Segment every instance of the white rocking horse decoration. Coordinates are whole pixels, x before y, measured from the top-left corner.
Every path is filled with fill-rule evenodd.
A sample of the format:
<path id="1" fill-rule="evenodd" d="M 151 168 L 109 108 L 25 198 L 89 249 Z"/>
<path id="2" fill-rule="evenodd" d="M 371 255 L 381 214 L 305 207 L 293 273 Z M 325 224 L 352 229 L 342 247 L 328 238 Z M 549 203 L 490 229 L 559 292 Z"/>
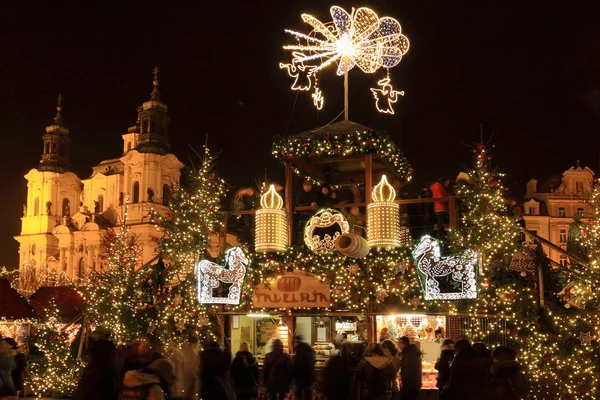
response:
<path id="1" fill-rule="evenodd" d="M 458 254 L 442 257 L 440 253 L 440 246 L 439 241 L 428 236 L 423 236 L 413 253 L 413 257 L 417 263 L 417 270 L 420 282 L 425 294 L 424 300 L 448 300 L 473 299 L 477 297 L 477 280 L 476 282 L 478 256 L 477 252 L 473 250 L 467 250 L 462 254 Z M 442 292 L 439 281 L 434 278 L 446 277 L 451 274 L 452 284 L 460 289 L 449 292 L 447 291 Z"/>
<path id="2" fill-rule="evenodd" d="M 207 304 L 239 304 L 241 291 L 248 263 L 246 256 L 240 247 L 234 247 L 227 250 L 225 254 L 226 263 L 229 268 L 224 267 L 207 260 L 200 261 L 195 268 L 195 272 L 198 279 L 198 299 L 200 303 Z M 213 290 L 219 287 L 221 283 L 231 284 L 228 293 L 226 297 L 213 297 Z"/>

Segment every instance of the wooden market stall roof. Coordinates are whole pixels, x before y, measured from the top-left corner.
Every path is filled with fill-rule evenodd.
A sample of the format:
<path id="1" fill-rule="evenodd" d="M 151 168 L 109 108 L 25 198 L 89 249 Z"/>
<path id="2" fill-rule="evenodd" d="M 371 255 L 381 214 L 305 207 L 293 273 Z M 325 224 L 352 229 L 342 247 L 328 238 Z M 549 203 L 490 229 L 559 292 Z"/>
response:
<path id="1" fill-rule="evenodd" d="M 390 178 L 394 176 L 405 182 L 411 179 L 412 169 L 401 151 L 386 132 L 376 130 L 352 121 L 340 121 L 295 135 L 276 138 L 273 144 L 273 154 L 279 161 L 290 164 L 296 173 L 332 185 L 353 185 L 365 183 L 365 156 L 370 156 L 372 171 L 375 177 L 387 174 Z"/>
<path id="2" fill-rule="evenodd" d="M 3 278 L 0 281 L 0 319 L 13 320 L 35 318 L 37 315 L 35 311 L 30 305 L 24 297 L 11 287 L 9 281 Z"/>
<path id="3" fill-rule="evenodd" d="M 84 300 L 80 294 L 75 288 L 67 286 L 57 286 L 55 287 L 42 287 L 31 296 L 29 300 L 31 305 L 39 315 L 43 315 L 48 307 L 55 303 L 59 309 L 59 314 L 63 321 L 70 321 L 76 319 L 85 309 Z"/>

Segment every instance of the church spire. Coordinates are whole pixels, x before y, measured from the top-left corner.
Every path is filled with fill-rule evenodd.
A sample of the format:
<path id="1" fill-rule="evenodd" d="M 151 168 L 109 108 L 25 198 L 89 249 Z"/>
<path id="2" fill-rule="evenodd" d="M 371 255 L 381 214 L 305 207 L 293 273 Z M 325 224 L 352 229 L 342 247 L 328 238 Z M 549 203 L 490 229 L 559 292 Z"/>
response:
<path id="1" fill-rule="evenodd" d="M 70 140 L 68 136 L 69 132 L 68 128 L 64 125 L 63 118 L 61 113 L 63 109 L 62 106 L 63 97 L 59 93 L 58 100 L 56 109 L 57 113 L 53 120 L 53 124 L 46 127 L 46 132 L 42 137 L 44 144 L 42 158 L 38 167 L 39 171 L 63 172 L 67 172 L 70 166 L 69 159 L 69 146 Z"/>
<path id="2" fill-rule="evenodd" d="M 141 153 L 167 154 L 170 150 L 168 142 L 168 127 L 170 120 L 168 113 L 168 108 L 161 100 L 161 95 L 158 89 L 159 82 L 158 77 L 159 69 L 156 65 L 153 71 L 153 82 L 154 88 L 151 94 L 150 100 L 146 101 L 138 109 L 138 124 L 139 132 L 138 145 L 135 149 Z"/>

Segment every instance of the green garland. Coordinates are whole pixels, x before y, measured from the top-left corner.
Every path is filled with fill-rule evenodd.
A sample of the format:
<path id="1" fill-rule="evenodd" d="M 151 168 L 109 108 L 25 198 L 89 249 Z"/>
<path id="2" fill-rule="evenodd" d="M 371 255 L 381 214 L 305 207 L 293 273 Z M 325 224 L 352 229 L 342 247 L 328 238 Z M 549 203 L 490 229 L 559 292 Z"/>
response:
<path id="1" fill-rule="evenodd" d="M 401 151 L 387 134 L 374 131 L 357 131 L 349 133 L 315 133 L 303 136 L 276 137 L 272 149 L 272 153 L 276 159 L 283 163 L 290 160 L 303 158 L 323 156 L 327 157 L 376 154 L 393 167 L 399 177 L 405 181 L 411 181 L 413 170 Z M 295 169 L 296 173 L 302 176 L 309 177 L 306 171 Z"/>

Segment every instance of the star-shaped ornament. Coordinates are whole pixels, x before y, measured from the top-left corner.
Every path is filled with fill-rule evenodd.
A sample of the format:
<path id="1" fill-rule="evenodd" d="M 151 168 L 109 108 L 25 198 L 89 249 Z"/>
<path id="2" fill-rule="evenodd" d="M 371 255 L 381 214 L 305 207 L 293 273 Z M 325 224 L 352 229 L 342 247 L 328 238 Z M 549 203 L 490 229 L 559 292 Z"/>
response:
<path id="1" fill-rule="evenodd" d="M 185 323 L 182 321 L 178 321 L 175 325 L 177 329 L 178 332 L 183 332 L 181 331 L 185 330 Z"/>
<path id="2" fill-rule="evenodd" d="M 204 327 L 204 326 L 208 325 L 209 321 L 209 319 L 205 316 L 203 316 L 198 319 L 198 324 L 200 327 Z"/>
<path id="3" fill-rule="evenodd" d="M 416 310 L 421 303 L 421 301 L 419 297 L 417 296 L 415 296 L 408 300 L 408 302 L 409 304 L 413 310 Z"/>
<path id="4" fill-rule="evenodd" d="M 343 294 L 343 290 L 341 288 L 337 287 L 333 289 L 332 294 L 337 298 L 341 297 Z"/>
<path id="5" fill-rule="evenodd" d="M 183 297 L 181 295 L 177 294 L 174 298 L 174 304 L 175 306 L 179 306 L 181 305 L 183 301 Z"/>
<path id="6" fill-rule="evenodd" d="M 358 264 L 355 263 L 350 265 L 347 268 L 350 275 L 354 275 L 360 272 L 360 268 Z"/>
<path id="7" fill-rule="evenodd" d="M 383 288 L 378 288 L 375 293 L 375 295 L 376 299 L 380 302 L 383 302 L 388 295 L 387 290 Z"/>
<path id="8" fill-rule="evenodd" d="M 578 339 L 581 343 L 581 345 L 590 345 L 592 341 L 592 340 L 596 339 L 591 335 L 591 332 L 582 333 L 584 332 L 582 332 Z"/>
<path id="9" fill-rule="evenodd" d="M 407 271 L 408 267 L 408 263 L 405 261 L 401 262 L 399 262 L 394 265 L 394 270 L 397 274 L 404 273 Z"/>
<path id="10" fill-rule="evenodd" d="M 151 334 L 156 330 L 156 326 L 152 325 L 149 325 L 147 329 L 147 333 L 150 334 Z"/>

